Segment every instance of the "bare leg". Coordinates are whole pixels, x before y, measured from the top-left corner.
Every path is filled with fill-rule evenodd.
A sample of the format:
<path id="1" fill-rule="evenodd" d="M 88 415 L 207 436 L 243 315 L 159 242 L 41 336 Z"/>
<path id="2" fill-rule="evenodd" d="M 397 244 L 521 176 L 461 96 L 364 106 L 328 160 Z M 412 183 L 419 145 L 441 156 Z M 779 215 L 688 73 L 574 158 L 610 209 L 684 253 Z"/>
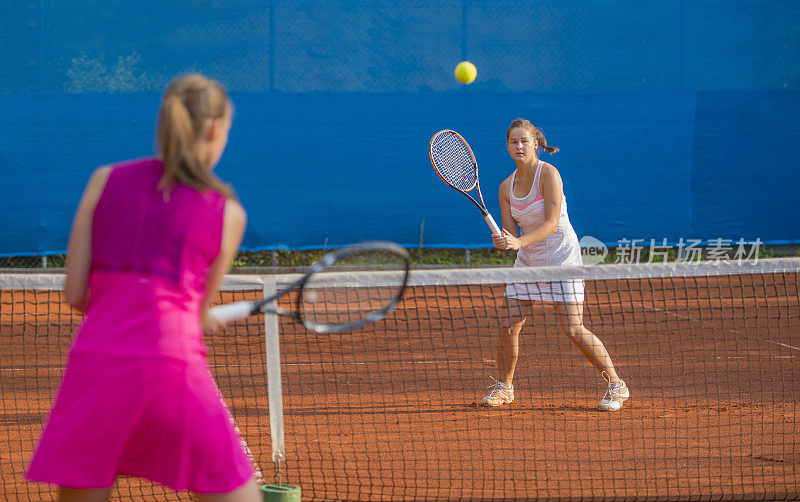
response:
<path id="1" fill-rule="evenodd" d="M 217 494 L 195 494 L 200 502 L 259 502 L 264 499 L 259 490 L 258 485 L 255 479 L 251 479 L 240 487 L 230 492 Z"/>
<path id="2" fill-rule="evenodd" d="M 74 489 L 59 487 L 59 502 L 104 502 L 109 500 L 112 487 L 97 489 Z"/>
<path id="3" fill-rule="evenodd" d="M 581 351 L 586 358 L 601 372 L 606 372 L 610 382 L 619 383 L 620 379 L 617 375 L 610 356 L 600 339 L 596 336 L 583 325 L 583 305 L 579 303 L 564 303 L 560 302 L 554 304 L 559 323 L 567 332 L 570 339 Z"/>
<path id="4" fill-rule="evenodd" d="M 518 300 L 505 297 L 504 299 L 503 308 L 505 323 L 501 328 L 497 342 L 497 359 L 498 381 L 502 382 L 511 387 L 519 352 L 519 334 L 526 320 L 523 310 L 524 304 Z"/>

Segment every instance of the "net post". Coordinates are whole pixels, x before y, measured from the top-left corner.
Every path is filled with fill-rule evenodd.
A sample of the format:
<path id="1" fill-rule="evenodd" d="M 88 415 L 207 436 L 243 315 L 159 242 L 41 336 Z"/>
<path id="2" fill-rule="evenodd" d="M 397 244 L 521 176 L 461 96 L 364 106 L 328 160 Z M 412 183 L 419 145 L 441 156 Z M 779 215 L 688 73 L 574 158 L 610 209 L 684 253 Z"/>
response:
<path id="1" fill-rule="evenodd" d="M 272 450 L 272 458 L 274 462 L 280 462 L 285 459 L 284 429 L 283 416 L 281 375 L 280 362 L 279 327 L 277 314 L 271 313 L 264 313 L 265 331 L 265 342 L 268 390 L 268 396 Z M 265 298 L 275 294 L 277 287 L 274 276 L 265 276 L 263 282 L 263 293 Z"/>

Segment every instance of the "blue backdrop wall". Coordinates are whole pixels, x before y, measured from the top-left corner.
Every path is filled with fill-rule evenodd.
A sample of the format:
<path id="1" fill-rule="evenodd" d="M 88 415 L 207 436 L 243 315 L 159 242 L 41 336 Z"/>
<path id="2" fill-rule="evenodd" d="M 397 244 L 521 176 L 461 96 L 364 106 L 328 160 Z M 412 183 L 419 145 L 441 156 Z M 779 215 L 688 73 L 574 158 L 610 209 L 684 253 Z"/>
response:
<path id="1" fill-rule="evenodd" d="M 571 218 L 579 236 L 591 235 L 611 245 L 622 239 L 743 239 L 777 243 L 800 242 L 796 191 L 800 185 L 800 2 L 674 1 L 491 2 L 459 1 L 398 4 L 386 1 L 300 2 L 144 2 L 145 8 L 119 1 L 83 1 L 76 6 L 45 0 L 37 2 L 6 2 L 0 25 L 0 104 L 5 119 L 0 127 L 1 214 L 0 255 L 63 253 L 73 212 L 85 182 L 96 165 L 152 154 L 155 116 L 161 91 L 173 76 L 196 70 L 217 78 L 229 88 L 237 110 L 231 140 L 216 172 L 235 186 L 250 216 L 244 249 L 333 247 L 369 239 L 389 239 L 413 247 L 490 247 L 488 228 L 466 198 L 445 187 L 431 169 L 426 150 L 430 136 L 439 129 L 456 129 L 468 139 L 478 157 L 483 193 L 498 220 L 497 186 L 515 167 L 505 150 L 505 129 L 516 116 L 530 118 L 561 151 L 545 158 L 561 170 Z M 478 81 L 465 87 L 453 79 L 453 66 L 464 58 L 478 66 Z"/>

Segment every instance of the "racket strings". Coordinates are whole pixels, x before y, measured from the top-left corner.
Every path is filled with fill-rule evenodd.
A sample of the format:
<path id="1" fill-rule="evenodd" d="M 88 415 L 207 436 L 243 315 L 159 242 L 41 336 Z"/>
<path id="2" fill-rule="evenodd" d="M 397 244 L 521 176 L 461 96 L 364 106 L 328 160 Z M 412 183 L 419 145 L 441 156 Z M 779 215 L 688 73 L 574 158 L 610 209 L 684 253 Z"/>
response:
<path id="1" fill-rule="evenodd" d="M 477 170 L 467 146 L 462 141 L 452 134 L 440 134 L 432 141 L 430 152 L 434 166 L 445 182 L 457 189 L 464 191 L 472 190 L 477 185 Z"/>

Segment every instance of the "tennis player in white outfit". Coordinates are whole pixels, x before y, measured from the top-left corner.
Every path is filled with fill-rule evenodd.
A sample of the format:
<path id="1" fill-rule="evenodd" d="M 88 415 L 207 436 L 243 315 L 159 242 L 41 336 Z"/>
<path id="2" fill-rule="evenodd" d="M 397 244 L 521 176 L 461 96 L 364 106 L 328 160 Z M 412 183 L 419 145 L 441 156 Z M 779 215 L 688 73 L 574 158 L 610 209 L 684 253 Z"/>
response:
<path id="1" fill-rule="evenodd" d="M 544 135 L 526 119 L 515 119 L 507 130 L 507 149 L 516 164 L 516 171 L 500 185 L 499 198 L 502 215 L 503 234 L 492 236 L 495 248 L 518 250 L 515 267 L 542 266 L 582 265 L 579 241 L 568 217 L 566 200 L 560 175 L 556 168 L 538 158 L 539 148 L 554 154 L 559 149 L 547 146 Z M 531 302 L 536 301 L 553 303 L 560 324 L 571 340 L 600 372 L 607 383 L 607 390 L 599 405 L 600 410 L 617 412 L 630 394 L 624 381 L 618 377 L 609 354 L 600 339 L 583 325 L 584 284 L 582 280 L 569 281 L 510 284 L 506 286 L 504 306 L 507 313 L 506 326 L 501 327 L 497 347 L 497 361 L 498 379 L 491 391 L 480 403 L 486 406 L 500 406 L 514 402 L 513 378 L 519 350 L 519 334 L 526 321 Z M 518 225 L 522 236 L 517 236 Z"/>

